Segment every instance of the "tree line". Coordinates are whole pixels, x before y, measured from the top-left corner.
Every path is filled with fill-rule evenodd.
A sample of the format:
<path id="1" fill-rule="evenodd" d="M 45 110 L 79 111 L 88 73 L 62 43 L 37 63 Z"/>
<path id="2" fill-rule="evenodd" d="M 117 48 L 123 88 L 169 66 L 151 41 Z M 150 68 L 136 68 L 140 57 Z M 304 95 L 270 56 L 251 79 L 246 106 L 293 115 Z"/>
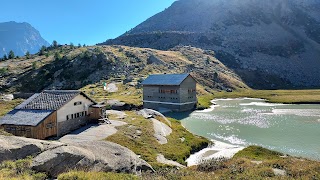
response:
<path id="1" fill-rule="evenodd" d="M 49 50 L 53 50 L 61 46 L 55 39 L 49 47 L 45 46 L 42 46 L 37 54 L 42 55 L 48 55 L 45 52 Z M 13 50 L 10 50 L 8 54 L 6 54 L 1 58 L 0 59 L 2 61 L 13 59 L 17 59 L 21 57 L 18 56 L 15 56 L 15 54 Z M 25 58 L 28 59 L 32 58 L 31 57 L 31 55 L 29 51 L 28 50 L 25 54 Z M 74 49 L 76 46 L 72 43 L 69 44 L 70 48 Z M 77 47 L 79 48 L 82 47 L 86 47 L 86 45 L 85 44 L 81 45 L 80 42 Z"/>

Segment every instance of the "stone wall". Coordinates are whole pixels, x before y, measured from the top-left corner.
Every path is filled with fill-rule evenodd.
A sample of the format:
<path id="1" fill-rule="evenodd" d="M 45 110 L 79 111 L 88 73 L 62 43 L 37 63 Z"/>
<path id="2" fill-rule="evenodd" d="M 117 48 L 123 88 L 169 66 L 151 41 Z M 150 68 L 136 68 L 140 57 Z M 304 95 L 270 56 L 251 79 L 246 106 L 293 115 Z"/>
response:
<path id="1" fill-rule="evenodd" d="M 79 128 L 84 125 L 88 124 L 90 121 L 91 120 L 87 117 L 79 117 L 81 118 L 71 119 L 66 121 L 58 122 L 58 136 L 62 136 L 70 132 Z"/>

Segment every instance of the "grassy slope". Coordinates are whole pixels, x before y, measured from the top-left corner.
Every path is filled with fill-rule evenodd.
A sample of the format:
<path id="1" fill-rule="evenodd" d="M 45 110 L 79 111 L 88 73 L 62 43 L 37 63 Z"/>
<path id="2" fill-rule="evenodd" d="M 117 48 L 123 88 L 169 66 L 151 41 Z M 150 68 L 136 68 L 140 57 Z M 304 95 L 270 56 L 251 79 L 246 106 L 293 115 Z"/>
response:
<path id="1" fill-rule="evenodd" d="M 45 174 L 41 173 L 37 173 L 31 170 L 30 166 L 31 164 L 31 158 L 26 158 L 28 159 L 23 159 L 15 161 L 16 162 L 10 161 L 6 161 L 0 164 L 0 180 L 9 180 L 7 179 L 16 180 L 22 179 L 27 180 L 42 180 L 46 179 L 47 176 Z"/>
<path id="2" fill-rule="evenodd" d="M 129 177 L 133 179 L 176 179 L 188 180 L 201 179 L 320 179 L 320 162 L 313 161 L 291 157 L 280 157 L 281 153 L 272 151 L 255 146 L 251 146 L 238 153 L 231 160 L 222 159 L 203 162 L 201 165 L 177 170 L 178 169 L 160 169 L 155 173 L 144 173 L 139 177 Z M 72 172 L 58 176 L 61 177 L 67 177 L 67 179 L 89 179 L 92 177 L 98 177 L 98 179 L 109 179 L 105 177 L 110 173 L 90 173 L 86 174 L 82 172 Z M 286 176 L 276 176 L 273 171 L 273 168 L 274 168 L 286 171 Z M 129 178 L 127 174 L 122 174 L 124 179 Z"/>
<path id="3" fill-rule="evenodd" d="M 12 110 L 12 109 L 23 101 L 22 99 L 16 99 L 12 101 L 0 101 L 0 117 L 4 116 L 7 113 Z"/>
<path id="4" fill-rule="evenodd" d="M 138 89 L 134 87 L 132 87 L 128 85 L 124 85 L 121 83 L 116 84 L 119 90 L 115 93 L 109 93 L 103 90 L 103 86 L 101 81 L 101 83 L 97 83 L 89 85 L 86 86 L 80 89 L 80 90 L 84 92 L 92 98 L 99 102 L 108 100 L 115 99 L 119 100 L 128 104 L 132 104 L 137 106 L 142 105 L 142 89 Z M 112 80 L 111 80 L 107 80 L 109 81 L 104 81 L 108 83 L 112 82 Z M 92 95 L 91 92 L 95 92 Z"/>
<path id="5" fill-rule="evenodd" d="M 146 119 L 139 115 L 134 112 L 129 111 L 125 113 L 129 116 L 123 120 L 129 124 L 118 128 L 119 130 L 117 133 L 107 138 L 106 140 L 114 142 L 124 146 L 132 150 L 142 158 L 155 167 L 162 166 L 161 164 L 157 163 L 156 158 L 157 154 L 161 153 L 168 159 L 174 160 L 182 164 L 185 164 L 185 159 L 189 156 L 192 151 L 200 149 L 202 147 L 207 146 L 209 142 L 207 139 L 197 136 L 195 136 L 182 127 L 179 121 L 170 118 L 171 123 L 171 127 L 173 131 L 171 135 L 167 137 L 169 143 L 162 145 L 160 145 L 153 136 L 154 132 L 152 123 L 150 120 Z M 159 117 L 158 119 L 165 123 L 167 123 Z M 180 138 L 184 138 L 186 139 L 182 142 Z M 140 131 L 143 133 L 136 133 Z"/>

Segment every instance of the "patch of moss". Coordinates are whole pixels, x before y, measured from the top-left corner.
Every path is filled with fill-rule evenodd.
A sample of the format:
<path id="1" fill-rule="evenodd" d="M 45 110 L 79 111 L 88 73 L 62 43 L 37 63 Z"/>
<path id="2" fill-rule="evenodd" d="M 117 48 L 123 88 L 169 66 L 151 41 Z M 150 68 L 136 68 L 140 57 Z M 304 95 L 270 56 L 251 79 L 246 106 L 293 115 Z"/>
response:
<path id="1" fill-rule="evenodd" d="M 283 154 L 279 152 L 274 151 L 263 148 L 259 146 L 250 146 L 244 149 L 245 150 L 240 151 L 236 154 L 235 154 L 234 158 L 246 158 L 254 160 L 264 160 L 277 159 L 281 158 L 279 157 L 284 155 Z"/>

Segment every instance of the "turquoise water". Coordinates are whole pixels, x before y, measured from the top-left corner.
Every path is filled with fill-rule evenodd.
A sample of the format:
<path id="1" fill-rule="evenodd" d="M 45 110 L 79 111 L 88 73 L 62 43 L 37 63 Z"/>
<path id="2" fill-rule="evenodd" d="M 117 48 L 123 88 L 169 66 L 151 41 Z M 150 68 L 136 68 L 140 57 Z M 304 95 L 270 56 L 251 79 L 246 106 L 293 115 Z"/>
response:
<path id="1" fill-rule="evenodd" d="M 267 103 L 263 100 L 257 99 L 235 99 L 213 100 L 217 104 L 212 111 L 206 112 L 194 112 L 190 114 L 173 115 L 177 118 L 182 120 L 182 124 L 189 130 L 194 133 L 212 139 L 232 144 L 245 146 L 252 145 L 257 145 L 285 153 L 291 155 L 304 157 L 313 159 L 320 160 L 320 105 L 293 105 L 273 104 Z"/>

